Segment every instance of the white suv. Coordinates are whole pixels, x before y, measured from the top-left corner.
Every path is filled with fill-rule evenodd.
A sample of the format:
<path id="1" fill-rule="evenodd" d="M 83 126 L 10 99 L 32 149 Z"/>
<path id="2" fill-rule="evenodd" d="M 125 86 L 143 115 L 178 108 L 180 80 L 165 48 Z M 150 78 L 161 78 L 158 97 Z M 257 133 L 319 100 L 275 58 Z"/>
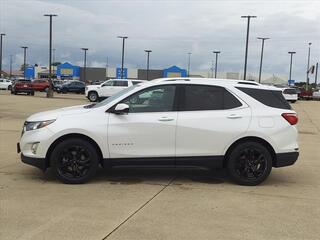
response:
<path id="1" fill-rule="evenodd" d="M 45 170 L 50 167 L 55 176 L 65 183 L 84 183 L 94 176 L 99 166 L 106 168 L 115 166 L 132 165 L 143 165 L 180 167 L 187 166 L 212 168 L 223 167 L 227 169 L 232 180 L 242 185 L 257 185 L 265 180 L 273 167 L 281 167 L 294 164 L 298 157 L 297 130 L 295 126 L 298 120 L 297 115 L 283 97 L 281 90 L 277 88 L 244 81 L 211 79 L 184 79 L 163 79 L 132 86 L 99 103 L 65 108 L 34 114 L 26 120 L 18 148 L 23 162 Z"/>
<path id="2" fill-rule="evenodd" d="M 109 97 L 118 92 L 128 87 L 144 82 L 146 82 L 142 80 L 138 80 L 118 79 L 113 79 L 106 81 L 99 85 L 90 85 L 86 86 L 85 90 L 85 94 L 88 99 L 92 102 L 95 102 L 100 100 L 101 99 Z"/>
<path id="3" fill-rule="evenodd" d="M 12 86 L 12 81 L 8 79 L 6 79 L 0 78 L 0 89 L 9 90 L 11 90 Z"/>

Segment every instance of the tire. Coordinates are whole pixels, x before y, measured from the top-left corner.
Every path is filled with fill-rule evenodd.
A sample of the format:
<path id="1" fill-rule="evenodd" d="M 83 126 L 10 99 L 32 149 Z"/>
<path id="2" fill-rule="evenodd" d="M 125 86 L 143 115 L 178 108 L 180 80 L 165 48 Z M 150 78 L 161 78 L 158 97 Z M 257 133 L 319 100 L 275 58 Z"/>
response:
<path id="1" fill-rule="evenodd" d="M 18 95 L 16 94 L 19 92 L 15 91 L 13 93 L 14 95 Z"/>
<path id="2" fill-rule="evenodd" d="M 32 92 L 30 94 L 31 96 L 35 96 L 33 95 L 36 93 Z"/>
<path id="3" fill-rule="evenodd" d="M 98 100 L 98 96 L 97 92 L 93 91 L 91 91 L 90 93 L 89 91 L 88 98 L 90 101 L 91 102 L 97 102 Z"/>
<path id="4" fill-rule="evenodd" d="M 263 145 L 259 143 L 251 141 L 241 143 L 234 148 L 230 154 L 227 160 L 227 169 L 230 179 L 236 183 L 241 185 L 250 186 L 254 186 L 259 184 L 263 182 L 269 175 L 271 171 L 272 167 L 272 158 L 271 154 L 267 148 Z"/>
<path id="5" fill-rule="evenodd" d="M 297 102 L 295 101 L 297 100 L 293 100 L 289 102 L 294 103 Z"/>
<path id="6" fill-rule="evenodd" d="M 80 184 L 88 182 L 95 174 L 99 166 L 99 156 L 96 148 L 92 144 L 85 140 L 73 138 L 65 140 L 57 145 L 54 149 L 50 157 L 50 162 L 51 170 L 56 177 L 58 179 L 64 183 L 71 184 Z M 84 160 L 80 158 L 87 158 Z"/>
<path id="7" fill-rule="evenodd" d="M 7 90 L 10 91 L 11 91 L 12 87 L 13 86 L 9 85 Z"/>

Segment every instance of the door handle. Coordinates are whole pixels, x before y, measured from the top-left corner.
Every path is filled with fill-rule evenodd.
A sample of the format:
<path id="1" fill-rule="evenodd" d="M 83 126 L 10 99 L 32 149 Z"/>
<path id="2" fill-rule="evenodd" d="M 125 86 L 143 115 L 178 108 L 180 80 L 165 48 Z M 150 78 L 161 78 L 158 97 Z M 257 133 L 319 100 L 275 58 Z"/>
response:
<path id="1" fill-rule="evenodd" d="M 227 116 L 227 118 L 232 119 L 238 119 L 243 117 L 237 114 L 229 114 L 231 115 Z"/>
<path id="2" fill-rule="evenodd" d="M 159 121 L 165 122 L 169 121 L 173 121 L 175 119 L 167 117 L 166 117 L 162 117 L 157 120 Z"/>

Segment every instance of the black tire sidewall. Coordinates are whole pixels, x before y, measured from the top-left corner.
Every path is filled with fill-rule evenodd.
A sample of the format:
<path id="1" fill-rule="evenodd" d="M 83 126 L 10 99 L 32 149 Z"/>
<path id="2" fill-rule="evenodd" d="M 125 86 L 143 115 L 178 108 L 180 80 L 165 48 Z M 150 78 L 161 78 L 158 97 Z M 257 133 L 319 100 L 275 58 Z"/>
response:
<path id="1" fill-rule="evenodd" d="M 268 149 L 263 145 L 259 143 L 255 142 L 243 142 L 236 146 L 232 151 L 227 160 L 227 169 L 230 179 L 238 184 L 248 186 L 253 186 L 257 185 L 261 183 L 269 176 L 272 169 L 272 156 Z M 244 148 L 249 148 L 247 147 L 252 147 L 257 149 L 262 153 L 263 153 L 266 159 L 267 166 L 265 171 L 263 175 L 257 179 L 253 180 L 246 180 L 238 175 L 235 170 L 235 164 L 237 163 L 238 159 L 239 156 Z"/>
<path id="2" fill-rule="evenodd" d="M 50 157 L 50 165 L 52 173 L 56 176 L 56 178 L 63 182 L 63 183 L 72 184 L 80 184 L 88 182 L 91 178 L 93 178 L 99 166 L 99 156 L 97 150 L 91 143 L 87 141 L 82 139 L 71 138 L 63 141 L 56 146 L 55 147 Z M 89 152 L 91 156 L 91 166 L 88 172 L 85 176 L 78 178 L 67 178 L 59 173 L 58 168 L 58 161 L 59 161 L 58 157 L 61 151 L 71 145 L 78 145 L 86 148 Z"/>

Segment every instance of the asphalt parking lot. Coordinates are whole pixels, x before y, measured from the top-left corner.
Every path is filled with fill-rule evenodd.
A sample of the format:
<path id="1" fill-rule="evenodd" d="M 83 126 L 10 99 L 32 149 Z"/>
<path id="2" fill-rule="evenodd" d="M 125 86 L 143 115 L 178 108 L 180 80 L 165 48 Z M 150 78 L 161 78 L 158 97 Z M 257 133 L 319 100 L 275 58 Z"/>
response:
<path id="1" fill-rule="evenodd" d="M 93 181 L 84 185 L 64 185 L 53 178 L 49 172 L 43 174 L 40 170 L 22 163 L 16 151 L 16 143 L 19 139 L 23 122 L 31 113 L 67 106 L 88 103 L 83 95 L 58 95 L 53 99 L 46 99 L 44 93 L 37 93 L 35 97 L 10 95 L 7 91 L 0 91 L 0 239 L 96 239 L 131 239 L 240 239 L 319 239 L 320 231 L 320 102 L 300 101 L 292 105 L 299 115 L 299 132 L 300 156 L 298 161 L 294 166 L 273 170 L 269 178 L 261 186 L 251 187 L 238 186 L 230 182 L 223 171 L 150 169 L 122 169 L 105 171 L 101 170 Z"/>

